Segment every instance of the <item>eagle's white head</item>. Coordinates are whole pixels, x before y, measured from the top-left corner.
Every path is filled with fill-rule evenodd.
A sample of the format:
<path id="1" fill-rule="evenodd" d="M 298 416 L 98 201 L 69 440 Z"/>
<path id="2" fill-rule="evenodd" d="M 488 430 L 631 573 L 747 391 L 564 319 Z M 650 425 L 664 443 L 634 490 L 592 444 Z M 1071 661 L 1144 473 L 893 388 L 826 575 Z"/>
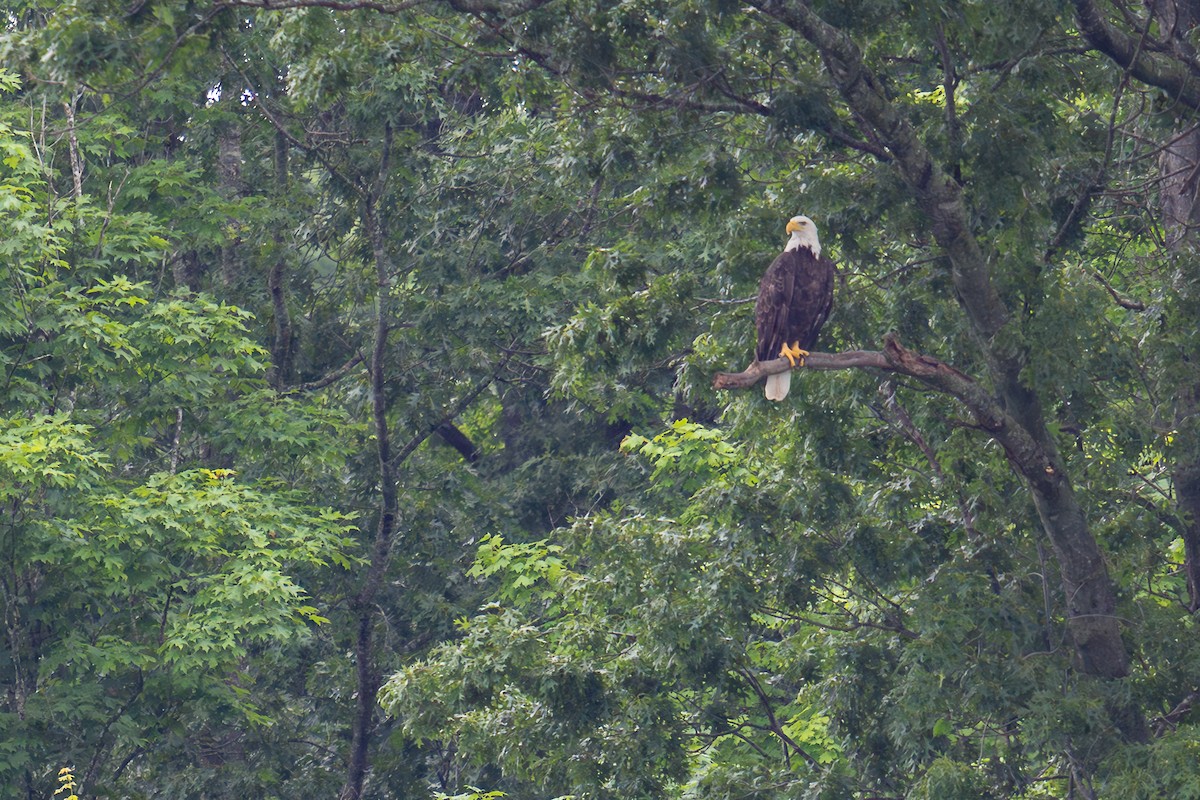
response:
<path id="1" fill-rule="evenodd" d="M 810 249 L 814 256 L 820 258 L 821 248 L 816 227 L 810 218 L 801 215 L 791 218 L 787 224 L 786 231 L 790 234 L 790 238 L 785 248 L 785 252 L 792 251 L 802 247 Z"/>

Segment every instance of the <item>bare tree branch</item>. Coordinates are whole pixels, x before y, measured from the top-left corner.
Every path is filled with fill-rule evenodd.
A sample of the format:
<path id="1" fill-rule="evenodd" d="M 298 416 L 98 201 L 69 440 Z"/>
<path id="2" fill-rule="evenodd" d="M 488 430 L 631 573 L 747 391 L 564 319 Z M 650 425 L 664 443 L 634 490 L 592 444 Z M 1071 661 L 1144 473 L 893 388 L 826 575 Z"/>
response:
<path id="1" fill-rule="evenodd" d="M 878 369 L 914 378 L 932 389 L 955 397 L 970 411 L 978 426 L 1003 446 L 1014 466 L 1035 488 L 1050 492 L 1056 483 L 1065 479 L 1055 461 L 1041 446 L 1007 411 L 984 386 L 955 368 L 935 358 L 909 350 L 903 346 L 892 333 L 885 338 L 883 351 L 851 351 L 843 353 L 812 353 L 805 358 L 804 368 L 822 370 L 851 369 Z M 781 358 L 766 362 L 756 362 L 741 373 L 718 373 L 712 382 L 715 389 L 743 388 L 754 384 L 768 375 L 787 371 L 790 367 L 788 360 Z"/>
<path id="2" fill-rule="evenodd" d="M 805 359 L 802 368 L 818 370 L 836 370 L 858 368 L 873 368 L 891 371 L 891 366 L 881 351 L 859 351 L 838 353 L 811 352 Z M 740 373 L 717 373 L 713 381 L 713 388 L 717 390 L 727 390 L 745 388 L 753 385 L 770 375 L 785 372 L 793 368 L 785 357 L 769 361 L 756 361 Z"/>
<path id="3" fill-rule="evenodd" d="M 340 367 L 314 381 L 296 385 L 288 388 L 284 394 L 297 394 L 321 389 L 338 381 L 347 375 L 364 360 L 364 356 L 360 353 L 355 355 Z"/>
<path id="4" fill-rule="evenodd" d="M 1146 310 L 1146 305 L 1142 302 L 1125 298 L 1117 292 L 1115 288 L 1111 285 L 1101 272 L 1097 271 L 1093 271 L 1092 275 L 1107 291 L 1119 307 L 1140 312 Z"/>
<path id="5" fill-rule="evenodd" d="M 1191 711 L 1200 695 L 1200 690 L 1194 690 L 1187 695 L 1170 711 L 1160 717 L 1156 718 L 1153 723 L 1156 736 L 1161 736 L 1174 728 L 1180 719 Z"/>

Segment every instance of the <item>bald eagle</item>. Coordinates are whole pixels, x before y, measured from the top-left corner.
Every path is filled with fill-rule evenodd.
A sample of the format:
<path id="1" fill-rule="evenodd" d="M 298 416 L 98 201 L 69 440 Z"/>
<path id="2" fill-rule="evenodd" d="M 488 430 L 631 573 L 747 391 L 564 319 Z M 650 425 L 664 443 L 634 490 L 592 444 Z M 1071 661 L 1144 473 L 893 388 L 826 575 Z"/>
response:
<path id="1" fill-rule="evenodd" d="M 822 258 L 817 230 L 811 219 L 805 216 L 795 216 L 787 223 L 786 230 L 790 238 L 783 251 L 772 263 L 761 280 L 755 310 L 758 339 L 756 357 L 759 362 L 786 356 L 793 368 L 802 364 L 831 311 L 835 265 L 827 258 Z M 791 371 L 768 376 L 765 388 L 766 398 L 773 401 L 783 400 L 788 394 Z"/>

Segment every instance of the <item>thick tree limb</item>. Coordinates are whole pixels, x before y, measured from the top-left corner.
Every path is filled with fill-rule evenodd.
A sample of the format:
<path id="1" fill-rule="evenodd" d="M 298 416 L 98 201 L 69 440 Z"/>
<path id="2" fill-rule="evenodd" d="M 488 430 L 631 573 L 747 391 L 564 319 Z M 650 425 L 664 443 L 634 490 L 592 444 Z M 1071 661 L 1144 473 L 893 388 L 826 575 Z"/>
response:
<path id="1" fill-rule="evenodd" d="M 1151 21 L 1148 17 L 1142 31 L 1131 33 L 1111 24 L 1095 0 L 1072 0 L 1080 30 L 1091 45 L 1125 69 L 1137 80 L 1165 91 L 1171 98 L 1193 109 L 1200 110 L 1200 76 L 1193 64 L 1160 49 L 1145 47 L 1145 33 Z"/>
<path id="2" fill-rule="evenodd" d="M 810 353 L 802 368 L 822 370 L 851 369 L 878 369 L 912 377 L 932 388 L 955 397 L 968 408 L 980 428 L 986 431 L 1002 445 L 1022 475 L 1030 479 L 1042 480 L 1055 472 L 1053 464 L 1036 442 L 1003 408 L 987 390 L 970 377 L 938 359 L 909 350 L 902 345 L 894 335 L 885 336 L 883 351 L 851 351 L 843 353 Z M 786 371 L 791 368 L 786 358 L 765 362 L 756 362 L 741 373 L 718 373 L 712 382 L 715 389 L 743 388 L 754 384 L 768 375 Z"/>
<path id="3" fill-rule="evenodd" d="M 880 351 L 849 351 L 841 353 L 831 353 L 813 352 L 806 358 L 803 368 L 818 370 L 833 370 L 857 368 L 873 368 L 891 370 L 891 366 Z M 769 375 L 781 373 L 792 369 L 787 358 L 779 358 L 774 360 L 762 362 L 756 361 L 740 373 L 717 373 L 713 381 L 713 388 L 719 390 L 741 389 L 754 385 Z"/>
<path id="4" fill-rule="evenodd" d="M 387 337 L 392 324 L 388 300 L 391 290 L 391 261 L 388 254 L 385 221 L 380 218 L 379 199 L 383 196 L 390 165 L 393 129 L 386 125 L 378 175 L 370 192 L 364 199 L 361 212 L 376 266 L 376 315 L 373 347 L 368 364 L 379 480 L 379 515 L 365 575 L 357 592 L 350 600 L 350 608 L 358 615 L 354 649 L 357 684 L 355 714 L 351 731 L 351 743 L 345 782 L 339 794 L 339 800 L 360 800 L 368 766 L 368 753 L 376 710 L 376 700 L 381 682 L 375 657 L 373 630 L 375 597 L 383 583 L 389 565 L 393 538 L 399 512 L 397 483 L 392 458 L 391 438 L 387 415 Z"/>
<path id="5" fill-rule="evenodd" d="M 1047 448 L 981 384 L 941 360 L 905 349 L 893 335 L 888 335 L 882 351 L 855 351 L 834 354 L 812 353 L 805 360 L 804 368 L 824 370 L 857 368 L 878 369 L 908 376 L 938 391 L 955 397 L 969 410 L 978 427 L 1003 447 L 1012 466 L 1027 482 L 1059 559 L 1070 616 L 1069 624 L 1082 670 L 1089 674 L 1110 678 L 1123 677 L 1128 673 L 1128 662 L 1115 613 L 1115 601 L 1103 558 L 1086 525 L 1056 450 Z M 767 362 L 757 362 L 741 373 L 719 373 L 712 383 L 715 389 L 746 388 L 768 376 L 791 368 L 783 358 Z M 1132 727 L 1124 732 L 1132 738 L 1143 738 L 1145 733 L 1137 722 L 1127 722 Z M 1048 514 L 1062 515 L 1047 520 Z"/>
<path id="6" fill-rule="evenodd" d="M 436 434 L 441 437 L 444 442 L 459 452 L 465 460 L 471 463 L 476 463 L 480 457 L 480 449 L 463 431 L 451 422 L 444 422 L 436 427 Z"/>

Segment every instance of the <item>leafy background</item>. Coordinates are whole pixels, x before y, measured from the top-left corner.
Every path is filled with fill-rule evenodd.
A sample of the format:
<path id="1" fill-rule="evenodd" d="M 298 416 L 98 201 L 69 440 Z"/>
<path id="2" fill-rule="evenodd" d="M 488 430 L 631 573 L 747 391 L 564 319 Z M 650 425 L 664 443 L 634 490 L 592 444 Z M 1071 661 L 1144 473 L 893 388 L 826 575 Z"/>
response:
<path id="1" fill-rule="evenodd" d="M 1197 429 L 1196 112 L 1193 8 L 1185 2 L 984 2 L 461 0 L 450 2 L 10 2 L 0 40 L 0 370 L 0 602 L 0 784 L 6 797 L 49 797 L 69 765 L 80 797 L 447 798 L 1198 798 L 1195 614 L 1200 605 L 1200 437 Z M 822 335 L 822 351 L 880 350 L 888 336 L 968 377 L 981 393 L 964 397 L 899 370 L 801 371 L 786 404 L 768 404 L 757 390 L 713 391 L 713 374 L 745 367 L 753 351 L 752 294 L 793 213 L 811 215 L 840 267 L 835 314 Z M 1072 569 L 1090 557 L 1102 614 L 1081 613 Z M 1091 618 L 1104 618 L 1108 663 L 1085 659 Z M 1025 433 L 1055 480 L 1040 477 L 1010 432 Z M 972 291 L 983 286 L 1003 323 L 987 329 Z M 1049 501 L 1077 514 L 1073 550 Z M 1007 420 L 1008 432 L 984 425 L 984 406 Z"/>

